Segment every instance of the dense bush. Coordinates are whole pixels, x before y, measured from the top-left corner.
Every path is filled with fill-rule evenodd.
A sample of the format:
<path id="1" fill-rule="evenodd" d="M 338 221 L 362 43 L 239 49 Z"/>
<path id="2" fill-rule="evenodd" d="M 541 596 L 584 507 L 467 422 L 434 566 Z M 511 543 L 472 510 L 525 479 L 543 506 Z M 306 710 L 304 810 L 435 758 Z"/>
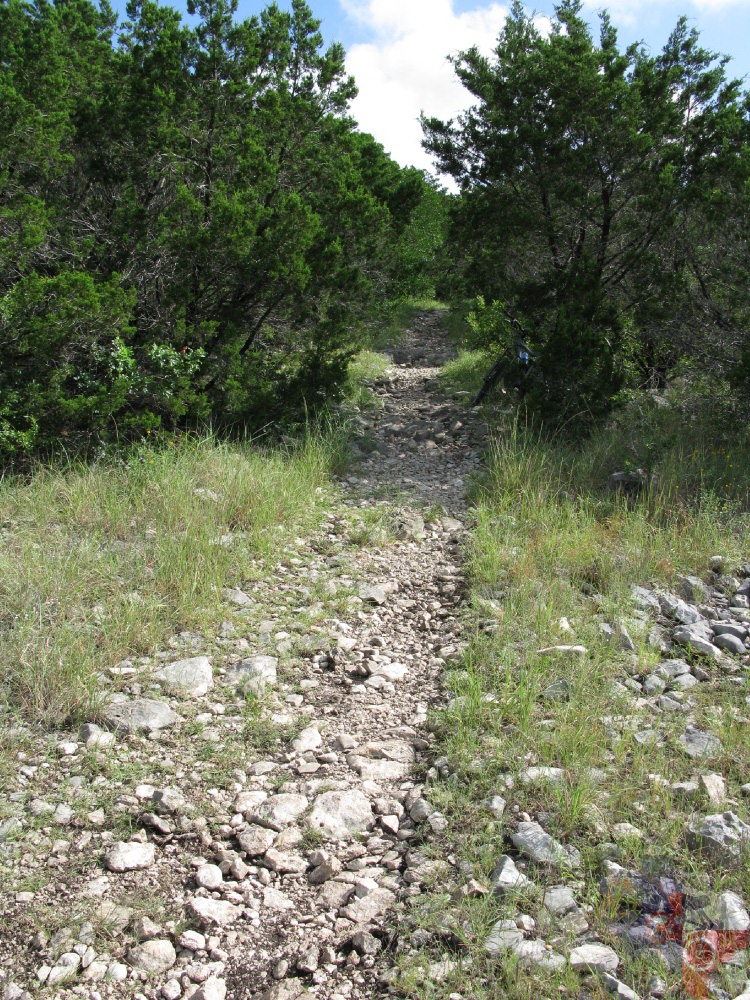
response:
<path id="1" fill-rule="evenodd" d="M 457 76 L 475 99 L 475 105 L 455 122 L 425 119 L 426 146 L 462 188 L 452 216 L 450 242 L 456 249 L 458 283 L 463 293 L 503 304 L 503 314 L 518 319 L 539 355 L 545 383 L 529 399 L 546 418 L 589 424 L 610 407 L 622 385 L 659 388 L 684 360 L 720 378 L 737 364 L 747 337 L 750 308 L 748 292 L 750 159 L 750 101 L 726 72 L 726 61 L 701 48 L 697 32 L 682 18 L 661 54 L 652 55 L 636 44 L 622 51 L 607 15 L 602 15 L 600 39 L 595 42 L 577 0 L 562 0 L 548 34 L 543 34 L 520 3 L 515 2 L 491 58 L 472 48 L 455 59 Z M 496 330 L 485 324 L 488 347 L 503 334 L 502 323 Z M 738 381 L 747 370 L 742 364 L 734 370 Z"/>
<path id="2" fill-rule="evenodd" d="M 340 378 L 357 343 L 358 330 L 376 303 L 424 289 L 432 280 L 427 266 L 441 240 L 441 196 L 416 169 L 400 169 L 371 137 L 358 133 L 346 109 L 356 91 L 339 44 L 324 49 L 318 23 L 303 0 L 294 0 L 288 13 L 272 2 L 260 15 L 236 22 L 234 0 L 200 0 L 190 6 L 191 25 L 184 24 L 178 12 L 150 0 L 130 2 L 127 22 L 118 27 L 111 8 L 85 0 L 1 0 L 0 5 L 0 327 L 0 461 L 63 441 L 71 449 L 92 440 L 211 417 L 214 425 L 262 423 L 318 402 Z"/>

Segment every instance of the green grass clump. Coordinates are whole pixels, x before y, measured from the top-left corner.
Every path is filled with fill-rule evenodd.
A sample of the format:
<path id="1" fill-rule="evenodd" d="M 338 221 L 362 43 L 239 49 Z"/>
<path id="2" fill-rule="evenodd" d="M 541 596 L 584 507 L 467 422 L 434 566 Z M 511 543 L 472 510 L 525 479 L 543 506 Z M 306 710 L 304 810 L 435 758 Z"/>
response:
<path id="1" fill-rule="evenodd" d="M 3 665 L 2 698 L 10 708 L 51 726 L 91 715 L 97 703 L 96 675 L 123 658 L 151 654 L 173 635 L 184 630 L 205 631 L 222 619 L 222 588 L 253 579 L 255 560 L 273 553 L 288 533 L 310 530 L 323 513 L 331 473 L 342 457 L 342 439 L 334 435 L 311 435 L 294 449 L 265 451 L 211 439 L 173 441 L 171 448 L 138 447 L 125 462 L 39 469 L 26 480 L 7 478 L 0 482 L 0 652 Z"/>

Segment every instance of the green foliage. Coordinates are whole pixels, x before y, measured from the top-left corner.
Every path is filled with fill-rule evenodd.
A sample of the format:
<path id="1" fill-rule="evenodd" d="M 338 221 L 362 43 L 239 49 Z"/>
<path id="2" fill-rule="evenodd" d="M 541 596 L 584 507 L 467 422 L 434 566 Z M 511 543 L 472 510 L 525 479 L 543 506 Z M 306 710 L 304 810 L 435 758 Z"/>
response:
<path id="1" fill-rule="evenodd" d="M 69 450 L 105 437 L 194 423 L 210 416 L 215 426 L 257 426 L 314 408 L 343 380 L 373 305 L 431 287 L 442 236 L 443 196 L 417 171 L 400 169 L 371 137 L 357 133 L 346 109 L 357 88 L 345 70 L 341 45 L 324 46 L 318 23 L 303 0 L 295 0 L 288 11 L 271 2 L 259 15 L 237 21 L 235 0 L 194 0 L 189 26 L 174 9 L 150 0 L 131 0 L 124 25 L 118 26 L 110 8 L 84 0 L 31 4 L 9 0 L 0 5 L 0 126 L 8 139 L 0 150 L 0 459 L 55 445 L 59 435 Z"/>
<path id="2" fill-rule="evenodd" d="M 514 4 L 491 59 L 472 48 L 455 59 L 456 74 L 477 102 L 456 123 L 425 119 L 426 146 L 461 186 L 462 196 L 452 211 L 451 237 L 465 291 L 502 304 L 508 316 L 519 321 L 531 346 L 540 353 L 544 384 L 530 400 L 544 415 L 569 423 L 589 424 L 611 406 L 627 376 L 636 384 L 658 385 L 685 355 L 718 371 L 732 363 L 742 343 L 750 305 L 742 276 L 747 270 L 747 182 L 750 177 L 750 118 L 737 81 L 727 80 L 726 61 L 700 47 L 698 34 L 681 19 L 660 56 L 634 45 L 622 51 L 607 15 L 602 15 L 599 43 L 593 39 L 576 0 L 565 0 L 558 6 L 550 34 L 543 36 L 519 2 Z M 483 346 L 495 345 L 502 326 L 486 315 Z"/>

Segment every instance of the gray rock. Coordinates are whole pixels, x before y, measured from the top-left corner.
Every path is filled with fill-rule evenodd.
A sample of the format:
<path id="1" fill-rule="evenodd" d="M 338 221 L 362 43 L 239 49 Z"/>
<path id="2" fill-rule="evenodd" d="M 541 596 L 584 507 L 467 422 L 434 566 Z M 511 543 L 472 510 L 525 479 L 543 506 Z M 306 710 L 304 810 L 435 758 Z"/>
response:
<path id="1" fill-rule="evenodd" d="M 119 732 L 134 733 L 145 731 L 153 731 L 171 727 L 181 721 L 181 717 L 174 712 L 165 702 L 149 699 L 127 699 L 112 701 L 107 707 L 104 714 L 107 723 Z"/>
<path id="2" fill-rule="evenodd" d="M 663 736 L 658 730 L 650 729 L 646 729 L 634 733 L 633 738 L 635 742 L 642 746 L 656 745 L 663 742 Z"/>
<path id="3" fill-rule="evenodd" d="M 154 678 L 170 692 L 180 693 L 197 698 L 206 695 L 213 686 L 213 671 L 209 658 L 205 656 L 199 656 L 193 658 L 181 660 L 164 666 L 154 674 Z"/>
<path id="4" fill-rule="evenodd" d="M 716 636 L 714 640 L 714 645 L 718 648 L 726 651 L 734 655 L 743 656 L 748 654 L 743 641 L 732 634 L 724 633 Z"/>
<path id="5" fill-rule="evenodd" d="M 387 600 L 387 594 L 384 588 L 376 585 L 372 585 L 364 584 L 359 589 L 359 596 L 363 602 L 379 605 L 385 604 Z"/>
<path id="6" fill-rule="evenodd" d="M 695 686 L 699 683 L 698 678 L 691 673 L 683 673 L 673 678 L 669 686 L 669 690 L 687 690 Z"/>
<path id="7" fill-rule="evenodd" d="M 680 741 L 686 753 L 693 759 L 701 759 L 713 757 L 724 749 L 717 737 L 702 731 L 692 726 L 688 726 L 684 735 L 680 736 Z"/>
<path id="8" fill-rule="evenodd" d="M 687 626 L 674 631 L 674 641 L 696 653 L 716 661 L 721 660 L 722 654 L 720 649 L 706 637 L 694 629 Z"/>
<path id="9" fill-rule="evenodd" d="M 240 688 L 244 691 L 257 697 L 262 697 L 268 687 L 274 687 L 277 683 L 278 658 L 272 656 L 264 655 L 255 655 L 236 662 L 227 675 L 227 682 Z"/>
<path id="10" fill-rule="evenodd" d="M 648 676 L 644 682 L 643 687 L 644 692 L 650 696 L 661 694 L 666 689 L 666 681 L 655 673 Z"/>
<path id="11" fill-rule="evenodd" d="M 127 961 L 132 967 L 150 974 L 161 974 L 172 968 L 176 961 L 176 953 L 171 941 L 164 939 L 158 939 L 145 942 L 130 949 L 127 954 Z"/>
<path id="12" fill-rule="evenodd" d="M 486 801 L 485 806 L 492 814 L 496 820 L 502 820 L 507 804 L 505 799 L 502 796 L 496 795 Z"/>
<path id="13" fill-rule="evenodd" d="M 104 860 L 105 867 L 110 871 L 120 873 L 131 871 L 149 869 L 155 862 L 155 850 L 154 843 L 122 842 L 114 845 L 105 853 Z"/>
<path id="14" fill-rule="evenodd" d="M 501 920 L 494 925 L 483 945 L 485 952 L 492 957 L 499 957 L 524 941 L 523 935 L 517 928 L 513 920 Z"/>
<path id="15" fill-rule="evenodd" d="M 573 949 L 570 953 L 570 965 L 574 970 L 604 973 L 614 973 L 619 965 L 619 958 L 612 948 L 599 944 L 585 944 Z"/>
<path id="16" fill-rule="evenodd" d="M 572 890 L 566 886 L 562 885 L 548 887 L 544 893 L 543 902 L 546 909 L 555 916 L 563 916 L 577 909 L 577 904 Z"/>
<path id="17" fill-rule="evenodd" d="M 700 850 L 720 861 L 730 861 L 739 858 L 742 851 L 750 847 L 750 825 L 744 823 L 734 812 L 726 812 L 695 819 L 686 829 L 686 843 L 691 849 Z"/>
<path id="18" fill-rule="evenodd" d="M 655 671 L 660 676 L 669 681 L 680 675 L 689 674 L 691 671 L 691 666 L 686 661 L 678 659 L 670 659 L 659 664 Z"/>
<path id="19" fill-rule="evenodd" d="M 523 853 L 538 863 L 573 868 L 579 867 L 581 862 L 580 854 L 574 847 L 562 845 L 543 830 L 537 822 L 522 822 L 519 826 L 517 831 L 511 838 L 515 846 Z"/>
<path id="20" fill-rule="evenodd" d="M 572 685 L 566 678 L 558 678 L 542 691 L 542 698 L 547 701 L 558 702 L 568 701 L 572 691 Z"/>
<path id="21" fill-rule="evenodd" d="M 209 898 L 195 897 L 187 904 L 188 908 L 204 927 L 224 927 L 229 925 L 239 918 L 242 912 L 242 908 L 228 902 Z"/>
<path id="22" fill-rule="evenodd" d="M 603 973 L 602 976 L 603 981 L 608 991 L 616 996 L 620 1000 L 641 1000 L 640 995 L 630 987 L 620 981 L 614 976 L 608 973 Z M 652 996 L 659 995 L 652 992 Z"/>
<path id="23" fill-rule="evenodd" d="M 11 817 L 0 823 L 0 844 L 12 838 L 21 832 L 23 825 L 21 819 L 12 815 Z"/>
<path id="24" fill-rule="evenodd" d="M 693 604 L 698 604 L 705 600 L 708 595 L 707 587 L 700 578 L 693 576 L 678 576 L 677 581 L 679 594 L 684 600 Z"/>
<path id="25" fill-rule="evenodd" d="M 661 594 L 658 598 L 660 607 L 662 612 L 665 616 L 673 619 L 683 625 L 689 625 L 700 622 L 704 620 L 696 608 L 690 606 L 686 602 L 672 594 Z"/>
<path id="26" fill-rule="evenodd" d="M 509 856 L 503 854 L 491 874 L 490 880 L 496 894 L 501 895 L 510 892 L 518 892 L 534 885 L 523 873 L 519 871 L 514 862 Z"/>
<path id="27" fill-rule="evenodd" d="M 643 611 L 660 611 L 660 605 L 658 597 L 654 592 L 642 587 L 633 586 L 631 593 L 634 604 Z"/>
<path id="28" fill-rule="evenodd" d="M 727 635 L 731 635 L 740 640 L 746 639 L 748 635 L 748 631 L 747 627 L 739 624 L 726 622 L 718 622 L 713 624 L 712 629 L 715 636 Z"/>

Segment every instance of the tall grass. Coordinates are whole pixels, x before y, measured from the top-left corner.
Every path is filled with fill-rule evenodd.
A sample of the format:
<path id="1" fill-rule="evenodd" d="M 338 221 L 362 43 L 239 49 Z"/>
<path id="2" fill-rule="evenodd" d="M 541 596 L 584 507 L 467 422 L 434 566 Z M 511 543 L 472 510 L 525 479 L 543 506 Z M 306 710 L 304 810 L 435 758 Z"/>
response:
<path id="1" fill-rule="evenodd" d="M 748 451 L 740 435 L 720 446 L 726 428 L 695 420 L 686 434 L 683 412 L 663 408 L 650 414 L 644 430 L 632 412 L 577 445 L 529 430 L 517 419 L 498 426 L 485 477 L 475 490 L 476 526 L 466 554 L 471 593 L 465 654 L 445 675 L 453 701 L 432 720 L 438 738 L 435 753 L 448 759 L 452 777 L 427 787 L 428 800 L 448 817 L 459 864 L 484 881 L 504 851 L 516 818 L 525 813 L 541 821 L 550 834 L 578 848 L 584 860 L 573 884 L 590 926 L 623 958 L 617 976 L 643 994 L 657 967 L 629 954 L 609 933 L 618 908 L 598 893 L 604 844 L 613 839 L 613 824 L 633 823 L 642 833 L 619 844 L 619 863 L 639 870 L 646 857 L 658 857 L 691 894 L 730 889 L 747 898 L 750 886 L 747 866 L 722 866 L 685 848 L 684 828 L 694 810 L 721 811 L 706 801 L 681 799 L 669 786 L 702 770 L 718 770 L 726 780 L 729 800 L 745 821 L 750 818 L 740 790 L 750 772 L 750 745 L 746 739 L 747 689 L 707 663 L 711 679 L 689 690 L 691 714 L 658 711 L 623 688 L 625 680 L 650 674 L 662 657 L 650 638 L 654 622 L 640 615 L 632 596 L 632 585 L 673 587 L 677 573 L 706 574 L 709 556 L 723 554 L 731 570 L 750 557 L 750 518 L 747 513 Z M 523 912 L 547 927 L 540 890 L 566 877 L 530 864 L 526 871 L 538 888 L 509 898 L 458 899 L 442 895 L 438 885 L 429 908 L 436 926 L 460 927 L 472 961 L 470 974 L 458 968 L 433 994 L 426 986 L 413 989 L 420 1000 L 457 993 L 495 1000 L 518 1000 L 565 991 L 577 995 L 581 983 L 567 970 L 554 977 L 487 960 L 482 945 L 492 924 Z M 652 482 L 642 493 L 628 497 L 607 489 L 607 478 L 650 442 Z M 697 765 L 682 750 L 679 740 L 688 719 L 720 739 L 724 750 L 708 763 Z M 636 646 L 631 652 L 606 639 L 601 624 L 625 624 Z M 563 769 L 558 781 L 524 779 L 523 769 L 533 765 Z M 584 646 L 587 654 L 563 657 L 539 652 L 559 644 Z M 508 801 L 502 822 L 490 818 L 487 798 L 500 794 Z M 633 732 L 655 728 L 661 733 L 659 745 L 640 745 Z M 563 678 L 569 687 L 559 701 L 544 693 Z M 669 990 L 678 995 L 679 973 L 669 979 Z M 434 952 L 415 961 L 424 964 L 436 960 Z"/>
<path id="2" fill-rule="evenodd" d="M 341 458 L 341 438 L 312 434 L 295 450 L 266 452 L 209 438 L 172 441 L 170 446 L 136 448 L 125 462 L 40 469 L 25 480 L 7 478 L 0 482 L 0 647 L 3 669 L 0 696 L 8 706 L 54 726 L 92 713 L 97 706 L 97 674 L 126 657 L 150 654 L 180 630 L 207 630 L 222 620 L 222 589 L 253 578 L 255 559 L 272 553 L 288 531 L 303 532 L 313 526 L 323 511 L 330 473 Z"/>

